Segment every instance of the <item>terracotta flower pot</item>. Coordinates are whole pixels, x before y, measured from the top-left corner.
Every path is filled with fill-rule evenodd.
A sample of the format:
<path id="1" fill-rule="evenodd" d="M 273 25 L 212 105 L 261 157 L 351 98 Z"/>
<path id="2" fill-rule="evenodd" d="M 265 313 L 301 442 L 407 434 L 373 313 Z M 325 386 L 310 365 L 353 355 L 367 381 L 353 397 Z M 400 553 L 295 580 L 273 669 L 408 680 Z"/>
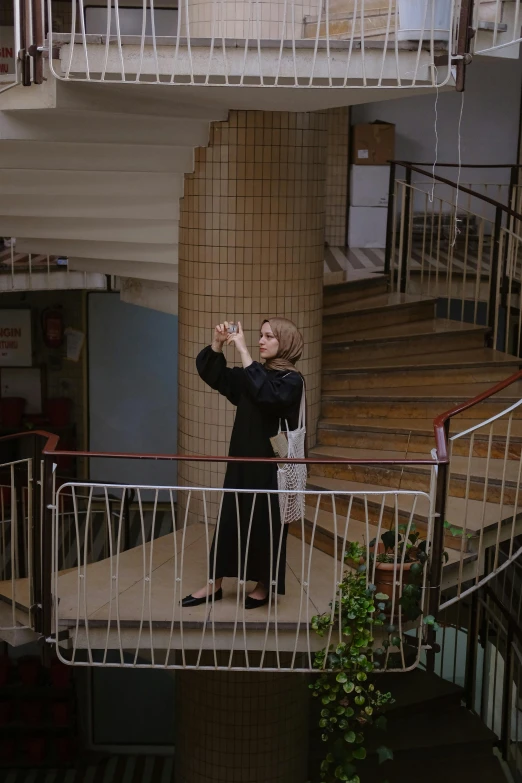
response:
<path id="1" fill-rule="evenodd" d="M 376 593 L 386 594 L 389 598 L 390 604 L 385 610 L 385 614 L 390 615 L 391 611 L 391 603 L 395 592 L 395 614 L 397 614 L 398 608 L 398 603 L 401 596 L 402 586 L 409 582 L 410 571 L 413 563 L 404 563 L 402 574 L 402 585 L 398 583 L 401 576 L 401 563 L 383 563 L 377 562 L 375 570 L 375 581 Z"/>

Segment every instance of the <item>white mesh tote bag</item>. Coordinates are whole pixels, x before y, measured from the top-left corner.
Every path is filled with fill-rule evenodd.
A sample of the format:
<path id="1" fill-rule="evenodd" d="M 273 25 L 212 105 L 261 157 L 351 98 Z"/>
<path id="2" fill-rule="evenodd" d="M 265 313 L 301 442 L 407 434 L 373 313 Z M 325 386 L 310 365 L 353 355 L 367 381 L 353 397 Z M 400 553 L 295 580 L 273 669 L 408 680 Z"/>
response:
<path id="1" fill-rule="evenodd" d="M 285 524 L 300 520 L 304 514 L 305 500 L 304 492 L 307 482 L 307 464 L 297 464 L 279 463 L 278 467 L 277 476 L 281 522 Z M 279 430 L 279 435 L 273 439 L 274 450 L 277 456 L 290 458 L 305 458 L 306 420 L 306 401 L 304 381 L 297 429 L 291 431 L 286 420 L 287 455 L 281 453 L 286 449 L 276 447 L 276 443 L 281 444 L 281 439 L 285 434 Z"/>

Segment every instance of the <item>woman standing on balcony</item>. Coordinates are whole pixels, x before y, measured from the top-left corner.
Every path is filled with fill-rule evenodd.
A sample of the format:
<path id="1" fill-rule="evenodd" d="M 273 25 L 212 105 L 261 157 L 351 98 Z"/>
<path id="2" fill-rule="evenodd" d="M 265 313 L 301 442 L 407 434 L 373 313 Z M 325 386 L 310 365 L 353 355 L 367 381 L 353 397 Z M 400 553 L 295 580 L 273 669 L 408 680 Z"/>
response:
<path id="1" fill-rule="evenodd" d="M 292 321 L 282 318 L 273 318 L 262 323 L 259 342 L 262 364 L 253 360 L 247 347 L 241 324 L 237 325 L 237 332 L 229 332 L 229 322 L 216 326 L 212 344 L 201 351 L 196 360 L 198 372 L 205 383 L 228 399 L 237 409 L 228 456 L 257 458 L 274 457 L 270 438 L 278 433 L 280 421 L 287 421 L 290 430 L 297 427 L 304 380 L 294 366 L 302 354 L 304 340 Z M 228 464 L 224 484 L 224 488 L 253 490 L 257 497 L 250 493 L 225 492 L 210 554 L 211 583 L 183 599 L 182 606 L 189 607 L 203 604 L 214 590 L 214 601 L 222 598 L 222 581 L 225 576 L 257 582 L 255 589 L 246 596 L 245 609 L 253 609 L 268 603 L 271 582 L 275 583 L 278 594 L 285 593 L 286 544 L 288 525 L 282 525 L 277 494 L 267 495 L 264 491 L 277 489 L 277 468 L 275 463 L 233 462 Z M 234 346 L 241 358 L 242 367 L 228 368 L 222 351 L 224 343 Z"/>

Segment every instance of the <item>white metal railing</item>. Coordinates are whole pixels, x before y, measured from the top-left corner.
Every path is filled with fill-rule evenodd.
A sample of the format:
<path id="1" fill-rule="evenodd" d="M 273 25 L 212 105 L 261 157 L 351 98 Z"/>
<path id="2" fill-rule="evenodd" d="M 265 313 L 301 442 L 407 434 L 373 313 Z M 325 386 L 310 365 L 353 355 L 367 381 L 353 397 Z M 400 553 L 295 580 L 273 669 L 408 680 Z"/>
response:
<path id="1" fill-rule="evenodd" d="M 450 489 L 445 522 L 448 540 L 458 543 L 458 558 L 454 567 L 458 570 L 455 592 L 440 605 L 441 611 L 458 602 L 495 578 L 522 557 L 522 543 L 519 537 L 522 533 L 522 398 L 507 406 L 500 398 L 492 396 L 483 405 L 490 414 L 487 419 L 476 424 L 465 420 L 459 421 L 463 429 L 450 436 Z M 460 512 L 450 506 L 451 496 L 459 499 Z M 518 387 L 511 387 L 514 398 L 521 396 Z"/>
<path id="2" fill-rule="evenodd" d="M 371 631 L 382 650 L 375 652 L 377 665 L 388 670 L 413 668 L 418 660 L 424 636 L 422 619 L 427 599 L 427 562 L 418 577 L 407 561 L 406 547 L 397 546 L 387 558 L 371 544 L 389 529 L 398 542 L 413 532 L 418 513 L 428 520 L 422 536 L 428 556 L 432 532 L 433 495 L 422 491 L 344 492 L 305 492 L 305 512 L 286 542 L 286 563 L 282 562 L 287 532 L 285 526 L 271 526 L 271 492 L 250 492 L 209 488 L 163 487 L 68 482 L 57 489 L 54 502 L 52 583 L 55 639 L 69 638 L 66 652 L 58 643 L 57 652 L 64 662 L 75 665 L 160 667 L 164 668 L 259 669 L 314 671 L 314 652 L 347 641 L 340 624 L 332 623 L 322 639 L 313 630 L 314 617 L 329 611 L 342 597 L 341 583 L 346 570 L 361 567 L 344 556 L 352 540 L 365 545 L 367 583 L 373 587 L 378 618 Z M 251 504 L 248 529 L 238 527 L 238 551 L 244 550 L 239 579 L 225 579 L 223 600 L 215 601 L 216 559 L 211 553 L 212 537 L 219 534 L 219 519 L 211 518 L 209 508 L 221 507 L 225 495 L 233 496 L 238 515 L 240 499 Z M 270 539 L 270 582 L 274 590 L 282 568 L 286 573 L 286 593 L 269 592 L 268 605 L 254 610 L 244 609 L 248 588 L 244 563 L 248 561 L 254 510 L 260 504 L 266 508 Z M 331 513 L 334 552 L 332 557 L 314 546 L 321 514 Z M 181 608 L 181 598 L 206 584 L 210 593 L 201 607 Z M 382 596 L 381 560 L 386 560 L 393 577 L 387 601 Z M 418 617 L 402 601 L 404 593 L 417 596 Z"/>
<path id="3" fill-rule="evenodd" d="M 474 0 L 473 27 L 476 32 L 472 45 L 473 54 L 488 54 L 519 43 L 522 39 L 521 35 L 522 15 L 521 0 Z"/>
<path id="4" fill-rule="evenodd" d="M 31 459 L 22 459 L 0 465 L 2 480 L 0 487 L 0 631 L 13 631 L 32 627 L 31 622 L 31 608 L 33 604 L 33 532 L 32 528 L 33 500 L 33 464 Z"/>
<path id="5" fill-rule="evenodd" d="M 460 15 L 460 0 L 288 0 L 245 0 L 239 3 L 226 0 L 170 2 L 158 8 L 144 0 L 132 8 L 122 8 L 116 0 L 92 5 L 80 0 L 58 3 L 47 0 L 48 47 L 53 56 L 51 66 L 56 77 L 68 80 L 145 82 L 166 84 L 319 87 L 408 88 L 428 85 L 441 86 L 451 81 L 451 55 L 456 52 Z"/>
<path id="6" fill-rule="evenodd" d="M 18 252 L 16 246 L 16 240 L 12 239 L 7 244 L 0 248 L 0 292 L 34 290 L 61 290 L 95 288 L 106 288 L 106 277 L 101 274 L 71 270 L 68 258 L 32 253 Z"/>
<path id="7" fill-rule="evenodd" d="M 449 319 L 492 328 L 492 344 L 496 349 L 518 355 L 522 341 L 522 318 L 520 292 L 522 277 L 522 227 L 518 219 L 510 215 L 504 207 L 519 211 L 521 200 L 521 189 L 519 185 L 496 183 L 450 185 L 421 178 L 418 182 L 396 179 L 393 198 L 393 213 L 388 252 L 391 290 L 414 294 L 420 294 L 439 298 L 438 315 Z"/>

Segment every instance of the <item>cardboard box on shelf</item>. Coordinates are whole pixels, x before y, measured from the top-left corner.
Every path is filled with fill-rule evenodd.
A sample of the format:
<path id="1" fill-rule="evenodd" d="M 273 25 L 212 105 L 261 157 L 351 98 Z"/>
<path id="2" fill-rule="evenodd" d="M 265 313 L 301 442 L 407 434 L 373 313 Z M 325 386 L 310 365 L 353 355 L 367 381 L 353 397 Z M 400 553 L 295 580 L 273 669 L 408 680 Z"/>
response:
<path id="1" fill-rule="evenodd" d="M 390 166 L 351 166 L 350 175 L 350 206 L 365 206 L 370 207 L 387 206 L 388 200 Z"/>
<path id="2" fill-rule="evenodd" d="M 372 123 L 362 124 L 352 126 L 352 163 L 356 165 L 386 165 L 395 157 L 395 125 L 381 121 L 376 121 Z"/>
<path id="3" fill-rule="evenodd" d="M 386 244 L 387 207 L 351 207 L 349 214 L 348 246 L 352 248 L 385 248 Z"/>

